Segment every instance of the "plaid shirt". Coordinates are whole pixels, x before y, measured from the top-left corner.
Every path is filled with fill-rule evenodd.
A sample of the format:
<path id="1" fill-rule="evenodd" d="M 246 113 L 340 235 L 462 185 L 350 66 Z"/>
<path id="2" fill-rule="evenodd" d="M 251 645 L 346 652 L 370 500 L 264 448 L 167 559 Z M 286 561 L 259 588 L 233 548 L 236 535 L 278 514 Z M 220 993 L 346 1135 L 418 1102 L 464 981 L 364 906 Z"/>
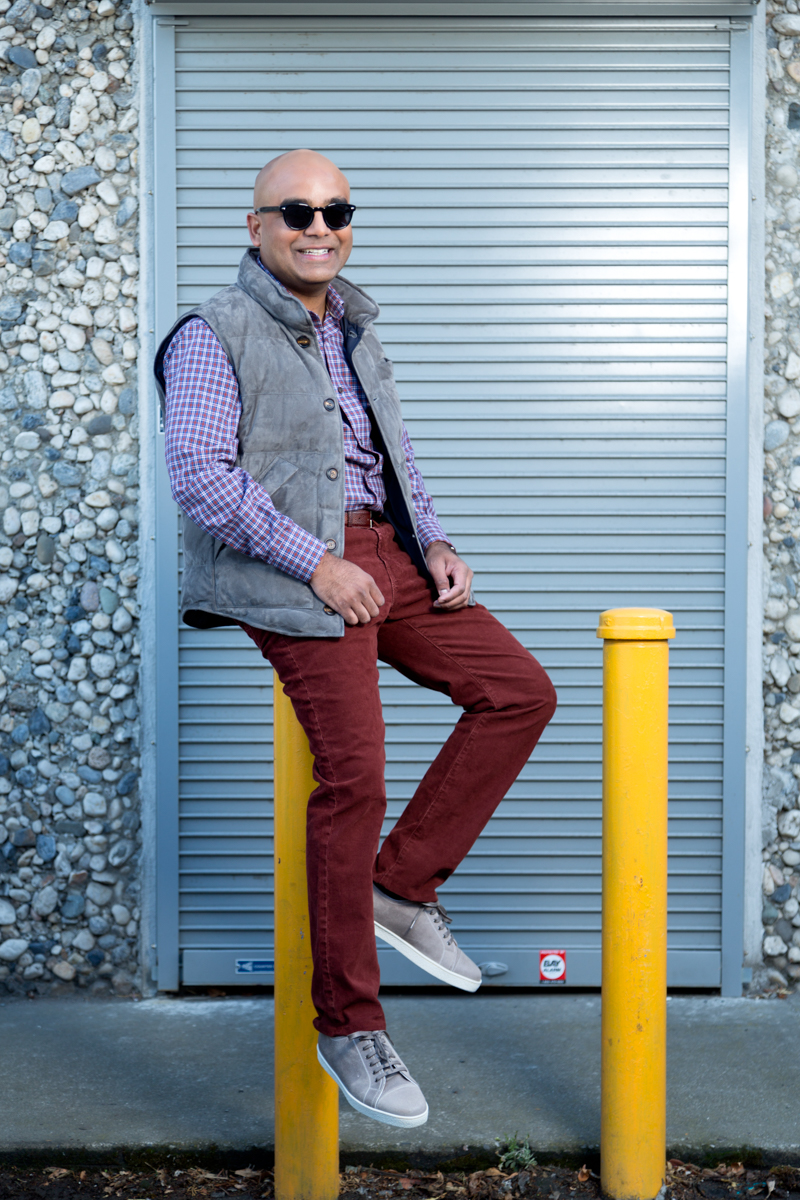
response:
<path id="1" fill-rule="evenodd" d="M 166 384 L 166 462 L 174 499 L 191 519 L 229 547 L 266 562 L 307 583 L 326 550 L 326 545 L 275 508 L 268 493 L 246 472 L 236 465 L 241 407 L 238 384 L 230 362 L 212 329 L 199 318 L 192 318 L 174 336 L 163 361 Z M 337 292 L 329 286 L 325 321 L 311 313 L 315 331 L 337 394 L 343 418 L 345 461 L 345 508 L 383 510 L 386 498 L 382 457 L 372 446 L 365 396 L 344 355 L 341 322 L 345 306 Z M 402 443 L 408 466 L 420 542 L 424 550 L 435 541 L 449 541 L 437 520 L 434 506 L 415 463 L 410 440 L 404 426 Z"/>

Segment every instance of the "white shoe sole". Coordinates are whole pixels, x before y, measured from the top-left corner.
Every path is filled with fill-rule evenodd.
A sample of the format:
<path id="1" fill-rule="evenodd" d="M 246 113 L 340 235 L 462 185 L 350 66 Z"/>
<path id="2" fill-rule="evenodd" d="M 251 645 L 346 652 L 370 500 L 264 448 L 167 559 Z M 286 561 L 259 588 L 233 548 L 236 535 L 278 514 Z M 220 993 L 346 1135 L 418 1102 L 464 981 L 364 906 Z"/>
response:
<path id="1" fill-rule="evenodd" d="M 419 1126 L 427 1122 L 429 1113 L 429 1109 L 426 1102 L 425 1113 L 418 1116 L 408 1117 L 396 1116 L 368 1106 L 353 1096 L 331 1066 L 325 1059 L 317 1045 L 317 1057 L 321 1066 L 337 1084 L 347 1101 L 356 1111 L 381 1123 L 397 1127 L 409 1128 Z"/>
<path id="2" fill-rule="evenodd" d="M 482 980 L 472 980 L 435 963 L 413 947 L 404 940 L 375 921 L 374 925 L 376 936 L 397 950 L 420 968 L 442 981 L 467 992 L 475 992 L 480 987 Z"/>

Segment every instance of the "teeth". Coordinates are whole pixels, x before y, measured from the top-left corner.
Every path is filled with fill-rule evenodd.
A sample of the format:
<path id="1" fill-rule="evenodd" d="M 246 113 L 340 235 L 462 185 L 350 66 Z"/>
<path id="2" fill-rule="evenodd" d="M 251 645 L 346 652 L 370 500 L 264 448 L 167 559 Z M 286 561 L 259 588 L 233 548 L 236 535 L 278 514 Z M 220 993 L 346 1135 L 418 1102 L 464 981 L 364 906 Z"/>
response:
<path id="1" fill-rule="evenodd" d="M 325 249 L 314 249 L 301 251 L 304 255 L 315 256 L 320 256 L 325 255 L 330 252 L 327 248 Z"/>

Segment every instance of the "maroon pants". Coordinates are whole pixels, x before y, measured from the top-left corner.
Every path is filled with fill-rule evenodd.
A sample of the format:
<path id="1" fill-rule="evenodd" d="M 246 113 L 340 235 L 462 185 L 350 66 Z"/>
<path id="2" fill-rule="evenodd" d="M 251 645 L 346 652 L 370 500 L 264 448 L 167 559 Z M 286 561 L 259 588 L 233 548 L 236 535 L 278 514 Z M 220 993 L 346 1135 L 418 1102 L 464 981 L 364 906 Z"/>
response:
<path id="1" fill-rule="evenodd" d="M 346 626 L 344 637 L 326 639 L 291 637 L 243 626 L 278 673 L 310 742 L 318 786 L 310 797 L 307 813 L 307 863 L 313 962 L 312 998 L 317 1011 L 316 1028 L 330 1037 L 386 1027 L 378 996 L 380 977 L 373 923 L 372 880 L 396 895 L 419 902 L 436 901 L 436 888 L 454 872 L 523 767 L 555 709 L 556 695 L 547 674 L 529 652 L 481 605 L 449 613 L 433 608 L 435 593 L 396 541 L 390 523 L 346 528 L 345 557 L 372 575 L 386 599 L 379 613 L 368 625 Z M 384 728 L 378 685 L 378 658 L 413 681 L 448 695 L 464 712 L 379 852 L 379 838 L 386 807 Z"/>

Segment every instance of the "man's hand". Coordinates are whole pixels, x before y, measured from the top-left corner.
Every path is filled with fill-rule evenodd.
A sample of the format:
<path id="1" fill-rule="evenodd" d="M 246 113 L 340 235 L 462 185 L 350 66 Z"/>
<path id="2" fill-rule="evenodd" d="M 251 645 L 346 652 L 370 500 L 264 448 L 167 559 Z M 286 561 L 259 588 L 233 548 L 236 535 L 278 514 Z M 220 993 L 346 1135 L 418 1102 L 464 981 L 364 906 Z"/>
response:
<path id="1" fill-rule="evenodd" d="M 465 562 L 445 542 L 434 542 L 426 552 L 426 562 L 438 592 L 438 599 L 434 602 L 434 606 L 450 612 L 467 606 L 469 602 L 473 572 Z"/>
<path id="2" fill-rule="evenodd" d="M 379 608 L 384 602 L 384 598 L 373 578 L 355 564 L 326 552 L 311 577 L 310 584 L 316 595 L 327 605 L 340 614 L 348 625 L 366 624 L 379 613 Z"/>

